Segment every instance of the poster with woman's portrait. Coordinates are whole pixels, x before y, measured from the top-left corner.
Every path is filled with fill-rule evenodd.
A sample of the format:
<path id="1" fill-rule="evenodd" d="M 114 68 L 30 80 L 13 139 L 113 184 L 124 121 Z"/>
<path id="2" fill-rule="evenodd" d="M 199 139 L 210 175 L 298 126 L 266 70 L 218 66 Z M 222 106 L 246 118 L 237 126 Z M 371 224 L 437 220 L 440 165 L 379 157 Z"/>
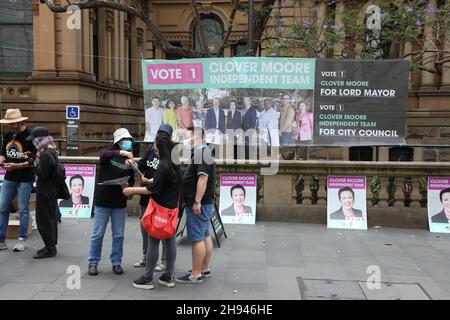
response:
<path id="1" fill-rule="evenodd" d="M 450 233 L 450 177 L 428 177 L 428 216 L 430 232 Z"/>
<path id="2" fill-rule="evenodd" d="M 58 205 L 63 218 L 91 218 L 91 210 L 93 205 L 93 201 L 95 184 L 96 168 L 94 164 L 64 164 L 66 172 L 66 183 L 70 192 L 71 196 L 68 200 L 59 200 Z"/>
<path id="3" fill-rule="evenodd" d="M 367 225 L 366 191 L 366 177 L 362 176 L 328 176 L 327 181 L 327 228 L 356 229 L 367 230 Z"/>
<path id="4" fill-rule="evenodd" d="M 223 223 L 234 224 L 255 224 L 256 212 L 256 198 L 257 186 L 256 182 L 257 176 L 256 174 L 220 174 L 220 198 L 219 211 Z"/>

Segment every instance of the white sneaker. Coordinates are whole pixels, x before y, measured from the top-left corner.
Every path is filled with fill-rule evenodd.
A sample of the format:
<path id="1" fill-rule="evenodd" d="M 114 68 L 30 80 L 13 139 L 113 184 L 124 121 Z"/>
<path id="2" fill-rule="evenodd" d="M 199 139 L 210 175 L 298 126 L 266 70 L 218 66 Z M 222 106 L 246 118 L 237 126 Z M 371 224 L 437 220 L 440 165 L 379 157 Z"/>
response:
<path id="1" fill-rule="evenodd" d="M 13 251 L 16 252 L 20 252 L 25 250 L 26 244 L 26 239 L 21 237 L 19 237 L 14 247 Z"/>
<path id="2" fill-rule="evenodd" d="M 161 271 L 165 270 L 165 266 L 163 264 L 159 264 L 155 267 L 154 271 L 157 272 L 163 272 Z"/>
<path id="3" fill-rule="evenodd" d="M 133 265 L 135 268 L 141 268 L 146 266 L 146 264 L 145 260 L 140 260 Z"/>
<path id="4" fill-rule="evenodd" d="M 0 244 L 0 250 L 7 250 L 8 248 L 5 241 L 1 241 Z"/>

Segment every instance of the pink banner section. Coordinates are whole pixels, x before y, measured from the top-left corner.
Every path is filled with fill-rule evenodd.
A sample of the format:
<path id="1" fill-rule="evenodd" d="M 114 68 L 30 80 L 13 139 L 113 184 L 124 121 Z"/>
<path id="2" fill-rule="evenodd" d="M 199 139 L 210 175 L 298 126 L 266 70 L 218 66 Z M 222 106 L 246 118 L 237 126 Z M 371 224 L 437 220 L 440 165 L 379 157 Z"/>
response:
<path id="1" fill-rule="evenodd" d="M 251 187 L 255 187 L 256 185 L 256 174 L 221 174 L 220 178 L 221 184 L 221 186 L 233 186 L 239 184 L 245 187 L 247 186 Z"/>
<path id="2" fill-rule="evenodd" d="M 83 177 L 95 177 L 95 165 L 85 164 L 64 164 L 64 165 L 66 172 L 66 176 L 69 177 L 76 175 L 81 175 Z"/>
<path id="3" fill-rule="evenodd" d="M 0 168 L 0 176 L 4 176 L 6 174 L 6 170 L 2 168 Z"/>
<path id="4" fill-rule="evenodd" d="M 353 189 L 366 189 L 366 184 L 365 177 L 363 176 L 328 176 L 327 181 L 327 187 L 330 189 L 339 189 L 345 187 L 349 187 Z"/>
<path id="5" fill-rule="evenodd" d="M 173 64 L 147 64 L 147 80 L 149 85 L 171 85 L 194 84 L 203 84 L 203 64 L 199 63 L 175 63 Z"/>
<path id="6" fill-rule="evenodd" d="M 442 190 L 448 188 L 450 188 L 450 177 L 429 177 L 428 182 L 428 189 L 431 190 Z"/>

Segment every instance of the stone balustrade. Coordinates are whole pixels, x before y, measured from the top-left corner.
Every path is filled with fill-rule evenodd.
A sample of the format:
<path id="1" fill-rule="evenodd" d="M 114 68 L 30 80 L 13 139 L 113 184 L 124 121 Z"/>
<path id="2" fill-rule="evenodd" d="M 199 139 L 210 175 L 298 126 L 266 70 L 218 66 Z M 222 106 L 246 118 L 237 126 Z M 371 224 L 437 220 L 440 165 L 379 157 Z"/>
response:
<path id="1" fill-rule="evenodd" d="M 375 226 L 428 229 L 427 208 L 427 176 L 450 176 L 450 162 L 444 162 L 433 163 L 427 162 L 361 162 L 339 161 L 308 161 L 280 160 L 277 175 L 261 175 L 261 169 L 268 166 L 256 161 L 234 161 L 234 163 L 225 163 L 225 161 L 217 161 L 217 182 L 220 173 L 252 173 L 258 175 L 257 210 L 257 221 L 289 221 L 293 222 L 326 224 L 326 207 L 327 203 L 326 180 L 328 175 L 345 176 L 366 176 L 366 185 L 368 225 Z M 98 157 L 60 157 L 63 163 L 98 163 Z M 219 197 L 219 187 L 216 193 Z"/>

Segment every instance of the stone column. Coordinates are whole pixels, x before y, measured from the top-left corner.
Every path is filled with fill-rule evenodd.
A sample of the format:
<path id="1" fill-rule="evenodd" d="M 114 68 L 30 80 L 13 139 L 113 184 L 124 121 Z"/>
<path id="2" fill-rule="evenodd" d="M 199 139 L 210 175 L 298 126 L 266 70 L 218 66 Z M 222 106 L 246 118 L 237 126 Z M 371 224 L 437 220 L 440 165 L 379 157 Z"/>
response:
<path id="1" fill-rule="evenodd" d="M 113 83 L 112 68 L 112 58 L 111 60 L 112 52 L 111 48 L 112 44 L 112 34 L 114 30 L 114 14 L 113 10 L 107 9 L 101 9 L 99 24 L 100 22 L 99 41 L 99 51 L 101 58 L 99 59 L 100 69 L 101 81 L 109 84 Z"/>
<path id="2" fill-rule="evenodd" d="M 405 178 L 403 177 L 395 177 L 395 181 L 396 183 L 395 187 L 394 202 L 394 207 L 404 207 L 404 200 L 405 196 L 403 192 L 403 187 L 405 183 Z"/>
<path id="3" fill-rule="evenodd" d="M 120 57 L 121 59 L 120 52 L 120 33 L 119 17 L 120 15 L 118 11 L 113 11 L 114 15 L 114 23 L 113 21 L 114 29 L 112 35 L 111 58 L 112 56 L 112 76 L 111 78 L 115 81 L 120 80 Z"/>
<path id="4" fill-rule="evenodd" d="M 94 10 L 90 10 L 89 13 L 89 32 L 90 36 L 89 41 L 90 45 L 90 57 L 89 62 L 90 60 L 89 67 L 90 67 L 88 72 L 94 74 L 94 47 L 94 41 L 93 37 L 94 31 L 94 25 L 95 25 L 98 18 L 96 15 Z"/>
<path id="5" fill-rule="evenodd" d="M 131 88 L 136 89 L 140 86 L 141 83 L 139 70 L 140 66 L 138 59 L 141 59 L 142 51 L 141 52 L 142 47 L 138 47 L 137 30 L 137 22 L 136 24 L 137 19 L 133 18 L 131 22 L 131 28 L 130 32 L 131 36 L 129 42 L 131 46 L 131 66 L 132 70 L 131 71 L 131 75 L 130 84 Z"/>
<path id="6" fill-rule="evenodd" d="M 442 64 L 442 81 L 440 91 L 450 92 L 450 33 L 447 33 L 445 37 L 444 47 L 444 51 L 447 51 L 444 55 L 443 59 L 448 61 Z"/>
<path id="7" fill-rule="evenodd" d="M 92 62 L 92 50 L 91 41 L 92 37 L 90 19 L 90 14 L 89 10 L 81 10 L 82 16 L 82 30 L 81 28 L 82 35 L 82 44 L 83 42 L 82 51 L 82 68 L 84 72 L 89 73 L 93 73 L 91 72 L 92 66 L 91 68 Z"/>
<path id="8" fill-rule="evenodd" d="M 418 177 L 413 177 L 412 180 L 411 200 L 411 202 L 410 207 L 416 208 L 421 207 L 421 203 L 420 203 L 422 196 L 421 198 L 420 189 L 420 178 Z"/>
<path id="9" fill-rule="evenodd" d="M 32 7 L 33 19 L 33 50 L 34 54 L 33 59 L 33 71 L 32 73 L 33 77 L 56 77 L 56 66 L 55 43 L 55 15 L 49 10 L 45 4 L 34 3 Z"/>
<path id="10" fill-rule="evenodd" d="M 381 207 L 388 207 L 388 200 L 389 196 L 387 190 L 387 189 L 389 182 L 388 177 L 382 176 L 379 177 L 380 185 L 379 201 L 378 206 Z"/>
<path id="11" fill-rule="evenodd" d="M 311 205 L 312 203 L 311 199 L 312 193 L 310 188 L 311 186 L 311 178 L 313 178 L 309 175 L 304 175 L 303 178 L 304 190 L 303 188 L 302 196 L 303 198 L 302 205 Z"/>
<path id="12" fill-rule="evenodd" d="M 99 16 L 97 17 L 99 25 L 98 35 L 99 43 L 98 42 L 99 50 L 99 81 L 105 83 L 109 81 L 111 72 L 110 57 L 111 32 L 113 28 L 111 18 L 110 16 L 111 10 L 103 9 L 99 9 Z"/>
<path id="13" fill-rule="evenodd" d="M 327 176 L 318 176 L 319 190 L 318 188 L 317 196 L 318 198 L 317 205 L 321 206 L 325 206 L 327 203 L 327 193 L 326 189 L 327 181 Z"/>
<path id="14" fill-rule="evenodd" d="M 435 75 L 432 73 L 423 70 L 421 73 L 421 84 L 420 91 L 425 92 L 436 91 L 435 82 Z M 435 50 L 435 41 L 432 26 L 425 26 L 424 33 L 424 50 Z M 436 59 L 436 53 L 430 52 L 425 52 L 423 55 L 424 62 L 424 67 L 434 68 L 434 64 Z M 427 24 L 435 19 L 435 13 L 431 13 L 427 14 L 426 19 Z M 429 0 L 428 3 L 428 8 L 436 8 L 436 4 L 437 0 Z"/>
<path id="15" fill-rule="evenodd" d="M 130 39 L 131 33 L 131 23 L 129 19 L 125 19 L 124 22 L 124 38 L 125 42 L 124 51 L 125 55 L 124 56 L 124 81 L 129 84 L 130 88 L 131 86 L 131 80 L 129 76 L 130 72 L 130 61 L 131 57 L 129 56 L 130 52 L 130 47 L 131 43 Z"/>
<path id="16" fill-rule="evenodd" d="M 125 22 L 126 14 L 120 11 L 119 16 L 119 29 L 120 27 L 119 40 L 119 79 L 125 86 L 126 80 L 126 76 L 125 72 L 126 68 L 126 64 L 128 63 L 127 55 L 128 56 L 125 35 Z"/>
<path id="17" fill-rule="evenodd" d="M 73 12 L 70 12 L 68 13 L 62 13 L 58 14 L 59 21 L 58 28 L 60 32 L 60 36 L 59 40 L 61 41 L 60 50 L 61 48 L 61 66 L 60 64 L 61 71 L 60 75 L 66 74 L 68 76 L 72 76 L 83 70 L 82 57 L 83 52 L 82 51 L 82 33 L 83 23 L 81 23 L 81 30 L 73 27 L 69 28 L 67 24 L 68 20 L 77 13 Z"/>

